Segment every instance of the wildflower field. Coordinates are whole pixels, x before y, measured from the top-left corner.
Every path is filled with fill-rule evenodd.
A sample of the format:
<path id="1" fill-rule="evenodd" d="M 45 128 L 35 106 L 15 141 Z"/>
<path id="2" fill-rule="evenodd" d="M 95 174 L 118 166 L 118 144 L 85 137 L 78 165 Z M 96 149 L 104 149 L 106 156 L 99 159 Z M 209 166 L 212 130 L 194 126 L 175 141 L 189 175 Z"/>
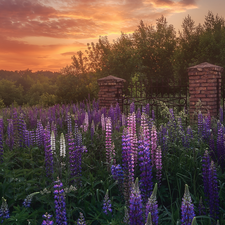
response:
<path id="1" fill-rule="evenodd" d="M 36 107 L 27 108 L 19 107 L 1 109 L 0 131 L 0 224 L 26 225 L 53 224 L 61 225 L 65 224 L 108 225 L 145 225 L 190 225 L 208 225 L 215 224 L 225 225 L 225 129 L 223 125 L 223 113 L 221 109 L 219 118 L 212 118 L 209 113 L 205 115 L 197 110 L 197 122 L 191 125 L 185 123 L 188 114 L 185 110 L 178 113 L 164 106 L 161 107 L 161 118 L 158 122 L 148 104 L 140 110 L 135 110 L 134 104 L 130 104 L 130 113 L 126 115 L 122 114 L 118 105 L 115 108 L 111 107 L 108 111 L 104 108 L 100 109 L 97 101 L 90 102 L 86 101 L 79 104 L 57 105 L 48 108 Z"/>

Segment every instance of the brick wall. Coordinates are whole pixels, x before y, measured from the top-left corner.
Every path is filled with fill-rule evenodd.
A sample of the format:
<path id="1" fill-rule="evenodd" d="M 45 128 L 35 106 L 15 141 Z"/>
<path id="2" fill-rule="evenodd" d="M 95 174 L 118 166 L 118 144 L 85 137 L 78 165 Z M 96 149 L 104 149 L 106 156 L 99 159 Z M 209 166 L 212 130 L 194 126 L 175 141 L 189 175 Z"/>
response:
<path id="1" fill-rule="evenodd" d="M 218 100 L 220 104 L 221 92 L 221 74 L 223 70 L 223 68 L 219 66 L 213 65 L 206 62 L 205 62 L 198 65 L 191 67 L 188 68 L 189 84 L 189 111 L 191 118 L 192 122 L 194 119 L 193 114 L 196 109 L 195 106 L 199 99 L 200 99 L 203 107 L 202 113 L 205 114 L 208 112 L 204 109 L 209 108 L 210 114 L 210 115 L 215 117 L 216 118 L 217 118 L 218 112 Z M 217 83 L 219 80 L 219 87 L 217 87 Z"/>
<path id="2" fill-rule="evenodd" d="M 103 107 L 107 107 L 105 108 L 109 109 L 111 105 L 115 107 L 116 103 L 118 102 L 120 106 L 121 109 L 122 107 L 122 101 L 119 101 L 117 100 L 122 98 L 122 90 L 124 82 L 126 82 L 126 80 L 110 75 L 109 76 L 102 78 L 98 80 L 99 90 L 98 96 L 99 100 L 99 104 L 100 108 Z M 117 96 L 118 93 L 121 96 Z"/>

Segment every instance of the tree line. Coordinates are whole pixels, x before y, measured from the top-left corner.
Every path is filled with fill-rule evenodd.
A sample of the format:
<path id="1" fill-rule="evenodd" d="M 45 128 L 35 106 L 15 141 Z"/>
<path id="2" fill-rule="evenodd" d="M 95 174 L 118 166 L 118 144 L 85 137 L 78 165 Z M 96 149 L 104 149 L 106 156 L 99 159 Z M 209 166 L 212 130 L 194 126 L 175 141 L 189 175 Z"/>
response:
<path id="1" fill-rule="evenodd" d="M 156 84 L 165 77 L 175 81 L 181 79 L 183 84 L 187 84 L 188 80 L 187 68 L 194 65 L 204 62 L 208 62 L 225 68 L 225 22 L 224 18 L 209 11 L 206 16 L 203 24 L 195 24 L 194 20 L 189 16 L 185 17 L 182 23 L 182 29 L 176 32 L 174 26 L 168 23 L 165 17 L 163 16 L 156 20 L 156 26 L 148 25 L 141 21 L 136 30 L 131 34 L 122 33 L 118 39 L 110 43 L 107 36 L 99 37 L 97 43 L 88 43 L 85 52 L 79 51 L 76 55 L 72 56 L 72 64 L 62 69 L 60 73 L 45 73 L 42 71 L 35 75 L 27 69 L 22 76 L 17 70 L 17 77 L 14 73 L 14 80 L 8 78 L 11 76 L 6 76 L 6 71 L 0 71 L 0 100 L 3 105 L 8 106 L 14 102 L 20 105 L 24 104 L 33 105 L 39 104 L 48 105 L 59 103 L 67 103 L 81 101 L 87 98 L 89 94 L 93 98 L 97 98 L 98 90 L 97 80 L 108 75 L 113 75 L 127 80 L 126 85 L 130 84 L 134 78 L 143 79 L 148 83 L 152 82 Z M 1 75 L 5 74 L 5 77 Z"/>

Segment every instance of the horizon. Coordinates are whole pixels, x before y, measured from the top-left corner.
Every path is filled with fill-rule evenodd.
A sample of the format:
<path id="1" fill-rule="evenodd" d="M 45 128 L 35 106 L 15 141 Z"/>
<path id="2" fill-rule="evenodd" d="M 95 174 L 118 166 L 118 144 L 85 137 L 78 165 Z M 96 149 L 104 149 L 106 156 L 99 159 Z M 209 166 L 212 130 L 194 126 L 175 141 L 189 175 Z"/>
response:
<path id="1" fill-rule="evenodd" d="M 147 25 L 155 25 L 157 19 L 163 15 L 167 20 L 168 23 L 173 25 L 177 34 L 185 17 L 189 14 L 195 22 L 195 25 L 202 24 L 209 10 L 215 15 L 224 16 L 223 8 L 225 7 L 225 2 L 221 0 L 212 1 L 208 0 L 129 0 L 120 1 L 86 0 L 58 0 L 53 3 L 49 0 L 0 0 L 0 70 L 15 71 L 23 71 L 29 69 L 34 73 L 41 70 L 45 71 L 58 72 L 63 68 L 72 63 L 71 57 L 79 51 L 83 52 L 87 47 L 87 43 L 97 42 L 100 36 L 107 36 L 110 43 L 120 37 L 121 32 L 128 33 L 133 33 L 142 20 Z"/>

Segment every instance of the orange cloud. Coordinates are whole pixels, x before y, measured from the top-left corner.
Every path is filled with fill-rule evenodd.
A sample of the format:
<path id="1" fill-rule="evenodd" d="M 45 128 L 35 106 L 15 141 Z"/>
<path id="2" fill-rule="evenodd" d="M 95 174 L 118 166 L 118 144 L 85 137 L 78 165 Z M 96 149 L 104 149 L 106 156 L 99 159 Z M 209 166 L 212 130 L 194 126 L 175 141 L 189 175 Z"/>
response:
<path id="1" fill-rule="evenodd" d="M 167 16 L 180 11 L 196 7 L 196 0 L 96 0 L 24 0 L 0 0 L 0 69 L 16 70 L 27 68 L 41 70 L 50 69 L 59 70 L 67 64 L 71 62 L 71 55 L 76 54 L 77 51 L 86 49 L 86 44 L 82 43 L 85 40 L 97 40 L 99 36 L 114 34 L 120 35 L 121 31 L 128 33 L 134 31 L 137 27 L 141 19 L 148 23 L 155 23 L 155 20 L 162 15 Z M 66 43 L 62 45 L 62 40 L 73 40 L 71 44 Z M 54 38 L 54 44 L 49 44 L 50 38 Z M 44 44 L 44 38 L 48 38 L 48 44 Z M 32 42 L 26 42 L 30 37 L 33 37 Z M 41 40 L 37 41 L 38 37 Z"/>

